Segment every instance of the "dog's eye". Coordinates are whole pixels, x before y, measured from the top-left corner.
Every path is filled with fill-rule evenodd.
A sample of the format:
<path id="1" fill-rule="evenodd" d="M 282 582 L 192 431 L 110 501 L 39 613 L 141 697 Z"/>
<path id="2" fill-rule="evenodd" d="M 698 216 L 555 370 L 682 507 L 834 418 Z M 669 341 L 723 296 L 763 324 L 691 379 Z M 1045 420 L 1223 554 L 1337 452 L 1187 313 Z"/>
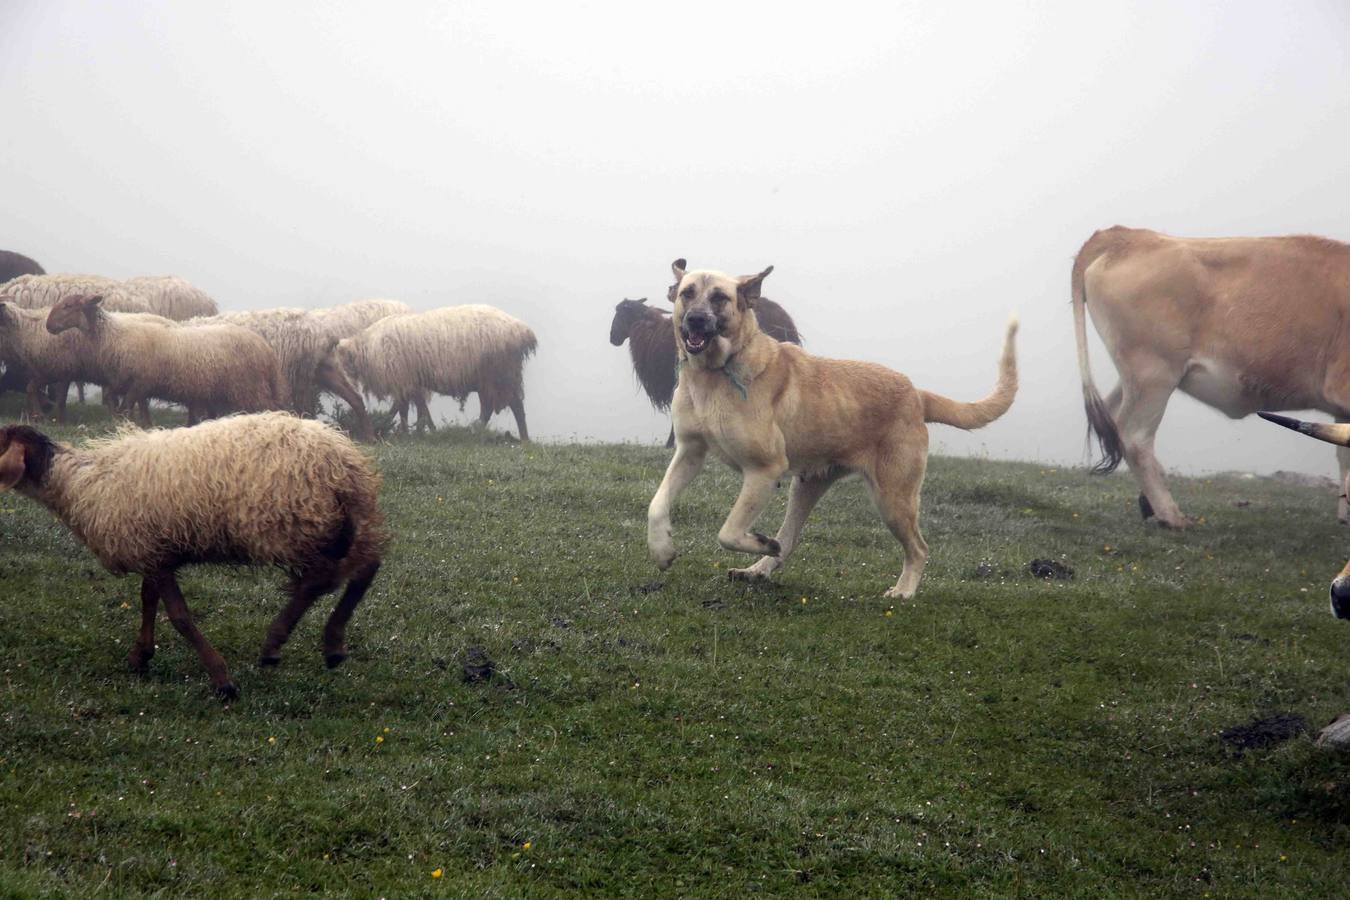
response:
<path id="1" fill-rule="evenodd" d="M 691 285 L 683 290 L 680 295 L 683 299 L 687 300 L 691 299 L 695 296 L 696 292 L 694 288 Z"/>
<path id="2" fill-rule="evenodd" d="M 715 293 L 711 299 L 712 304 L 719 307 L 725 305 L 728 301 L 729 298 L 724 294 L 720 293 Z"/>

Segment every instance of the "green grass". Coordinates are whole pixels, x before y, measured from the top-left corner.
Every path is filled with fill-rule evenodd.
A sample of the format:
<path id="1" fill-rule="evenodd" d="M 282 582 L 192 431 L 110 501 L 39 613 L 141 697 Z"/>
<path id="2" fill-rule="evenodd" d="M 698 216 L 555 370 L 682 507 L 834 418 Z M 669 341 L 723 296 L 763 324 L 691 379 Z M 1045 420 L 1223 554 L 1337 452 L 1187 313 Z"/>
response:
<path id="1" fill-rule="evenodd" d="M 253 666 L 264 628 L 282 603 L 275 572 L 195 568 L 181 580 L 203 630 L 229 660 L 243 699 L 226 707 L 213 700 L 197 658 L 164 621 L 148 677 L 129 675 L 123 661 L 138 620 L 136 579 L 110 577 L 44 510 L 12 494 L 0 498 L 0 894 L 259 896 L 314 891 L 345 895 L 697 894 L 1334 896 L 1343 890 L 1350 827 L 1350 758 L 1315 748 L 1310 736 L 1240 755 L 1219 741 L 1220 730 L 1277 711 L 1298 712 L 1316 729 L 1349 707 L 1347 629 L 1328 615 L 1324 591 L 1348 547 L 1330 493 L 1255 479 L 1173 480 L 1180 503 L 1206 524 L 1184 535 L 1142 525 L 1128 476 L 1093 478 L 1075 469 L 945 458 L 931 459 L 922 520 L 933 555 L 917 599 L 898 604 L 880 598 L 899 572 L 899 551 L 856 481 L 843 483 L 817 507 L 797 556 L 768 588 L 729 584 L 724 572 L 744 560 L 717 548 L 714 535 L 738 487 L 732 472 L 711 465 L 676 510 L 677 565 L 659 575 L 645 557 L 645 507 L 663 472 L 667 451 L 629 446 L 515 445 L 481 432 L 455 429 L 376 446 L 395 543 L 347 637 L 353 657 L 337 671 L 324 670 L 318 644 L 326 603 L 301 624 L 278 671 Z M 483 647 L 500 669 L 489 683 L 466 684 L 460 669 L 468 647 Z M 1072 581 L 1037 581 L 1024 570 L 1033 557 L 1056 557 L 1077 571 Z M 781 495 L 763 530 L 776 531 Z"/>

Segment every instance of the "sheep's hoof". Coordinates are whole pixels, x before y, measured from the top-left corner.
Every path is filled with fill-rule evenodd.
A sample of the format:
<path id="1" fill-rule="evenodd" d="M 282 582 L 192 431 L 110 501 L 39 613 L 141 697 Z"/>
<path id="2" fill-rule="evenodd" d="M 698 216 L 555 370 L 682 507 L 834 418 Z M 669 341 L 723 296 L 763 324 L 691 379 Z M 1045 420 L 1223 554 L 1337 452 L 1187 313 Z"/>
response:
<path id="1" fill-rule="evenodd" d="M 128 668 L 134 673 L 140 675 L 145 675 L 148 671 L 149 664 L 154 652 L 144 653 L 138 650 L 133 650 L 129 655 L 127 660 Z"/>
<path id="2" fill-rule="evenodd" d="M 336 652 L 325 654 L 325 663 L 328 669 L 333 669 L 342 664 L 348 656 L 345 651 L 342 652 Z"/>
<path id="3" fill-rule="evenodd" d="M 279 666 L 281 660 L 280 656 L 270 656 L 264 655 L 259 657 L 258 664 L 260 668 L 270 668 Z"/>
<path id="4" fill-rule="evenodd" d="M 239 689 L 232 682 L 228 682 L 216 688 L 216 693 L 220 700 L 227 702 L 238 700 L 240 694 Z"/>

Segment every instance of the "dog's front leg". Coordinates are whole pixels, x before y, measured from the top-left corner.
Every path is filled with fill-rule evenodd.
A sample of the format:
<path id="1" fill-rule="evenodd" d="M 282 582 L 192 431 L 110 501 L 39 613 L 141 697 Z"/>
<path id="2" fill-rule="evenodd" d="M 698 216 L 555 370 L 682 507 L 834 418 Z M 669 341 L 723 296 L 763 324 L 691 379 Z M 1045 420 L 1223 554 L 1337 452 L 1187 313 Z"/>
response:
<path id="1" fill-rule="evenodd" d="M 648 552 L 661 570 L 667 569 L 673 562 L 676 556 L 670 517 L 670 513 L 675 499 L 699 473 L 706 459 L 707 446 L 694 440 L 687 440 L 678 444 L 661 484 L 649 505 L 648 516 Z"/>
<path id="2" fill-rule="evenodd" d="M 718 539 L 721 546 L 729 550 L 766 555 L 776 557 L 780 554 L 780 546 L 778 541 L 750 529 L 768 504 L 783 472 L 779 467 L 770 469 L 744 470 L 742 488 L 734 506 L 719 532 Z"/>

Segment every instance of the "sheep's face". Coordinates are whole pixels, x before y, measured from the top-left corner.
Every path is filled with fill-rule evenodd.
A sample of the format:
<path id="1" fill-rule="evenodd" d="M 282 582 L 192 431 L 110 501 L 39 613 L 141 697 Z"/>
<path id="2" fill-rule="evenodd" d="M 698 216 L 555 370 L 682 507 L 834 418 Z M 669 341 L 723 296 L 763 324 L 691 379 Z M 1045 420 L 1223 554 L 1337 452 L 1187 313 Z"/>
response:
<path id="1" fill-rule="evenodd" d="M 47 436 L 28 426 L 12 425 L 0 428 L 0 491 L 39 485 L 45 480 L 56 447 Z"/>
<path id="2" fill-rule="evenodd" d="M 755 328 L 753 315 L 749 315 L 759 297 L 762 280 L 772 271 L 772 266 L 756 275 L 738 277 L 711 270 L 684 271 L 682 259 L 671 267 L 677 279 L 674 300 L 674 317 L 679 337 L 679 353 L 681 358 L 712 367 L 724 366 L 728 359 L 744 345 Z"/>
<path id="3" fill-rule="evenodd" d="M 611 327 L 610 340 L 612 345 L 621 346 L 628 337 L 634 324 L 642 319 L 647 314 L 646 297 L 636 300 L 624 299 L 617 305 Z"/>
<path id="4" fill-rule="evenodd" d="M 51 308 L 46 321 L 46 329 L 54 335 L 73 328 L 89 330 L 92 324 L 92 319 L 103 299 L 103 295 L 72 295 L 63 298 Z"/>

